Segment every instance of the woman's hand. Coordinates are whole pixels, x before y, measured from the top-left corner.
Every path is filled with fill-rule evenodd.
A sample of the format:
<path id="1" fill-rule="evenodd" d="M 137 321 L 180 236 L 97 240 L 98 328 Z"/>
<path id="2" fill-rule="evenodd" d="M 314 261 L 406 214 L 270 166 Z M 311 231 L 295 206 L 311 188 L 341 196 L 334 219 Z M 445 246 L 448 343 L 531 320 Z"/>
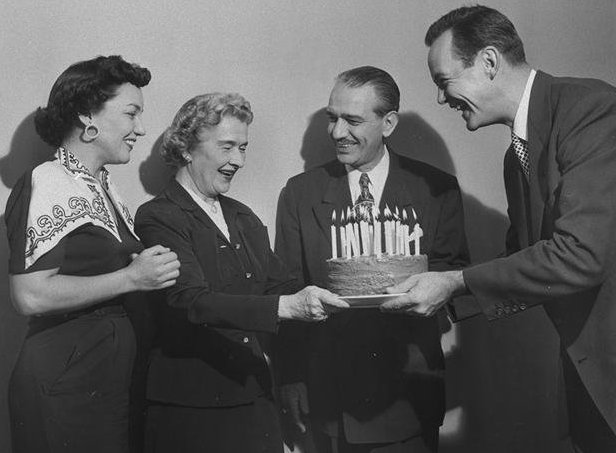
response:
<path id="1" fill-rule="evenodd" d="M 327 290 L 314 286 L 308 286 L 297 293 L 292 295 L 280 296 L 278 314 L 280 319 L 289 319 L 316 322 L 327 320 L 329 314 L 349 307 L 349 304 Z"/>
<path id="2" fill-rule="evenodd" d="M 137 290 L 147 291 L 165 288 L 174 285 L 179 275 L 180 264 L 176 254 L 169 249 L 160 245 L 157 245 L 144 250 L 139 254 L 131 254 L 132 261 L 126 269 L 129 277 Z"/>
<path id="3" fill-rule="evenodd" d="M 60 274 L 57 268 L 10 276 L 10 284 L 12 301 L 18 311 L 25 315 L 36 315 L 60 313 L 75 309 L 83 308 L 119 295 L 138 290 L 155 290 L 173 285 L 179 274 L 180 264 L 175 253 L 164 247 L 157 245 L 132 256 L 133 261 L 125 268 L 110 273 L 92 276 L 76 276 Z"/>

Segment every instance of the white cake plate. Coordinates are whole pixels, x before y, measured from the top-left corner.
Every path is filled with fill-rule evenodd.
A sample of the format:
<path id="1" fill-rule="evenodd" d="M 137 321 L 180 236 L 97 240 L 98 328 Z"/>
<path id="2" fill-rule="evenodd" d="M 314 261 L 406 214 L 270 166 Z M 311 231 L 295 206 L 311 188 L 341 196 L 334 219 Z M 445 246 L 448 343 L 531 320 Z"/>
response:
<path id="1" fill-rule="evenodd" d="M 369 295 L 347 296 L 340 296 L 340 298 L 348 302 L 351 308 L 377 308 L 384 302 L 388 300 L 396 298 L 404 294 L 402 293 L 395 294 L 383 294 Z"/>

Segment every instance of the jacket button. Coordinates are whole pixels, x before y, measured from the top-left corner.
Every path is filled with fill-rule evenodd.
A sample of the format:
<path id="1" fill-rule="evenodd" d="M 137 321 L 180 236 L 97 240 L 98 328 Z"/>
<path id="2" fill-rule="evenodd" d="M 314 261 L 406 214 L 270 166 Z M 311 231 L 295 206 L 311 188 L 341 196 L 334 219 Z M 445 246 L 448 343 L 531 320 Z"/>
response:
<path id="1" fill-rule="evenodd" d="M 247 337 L 245 337 L 242 339 L 243 343 L 247 343 L 249 342 L 249 338 Z"/>
<path id="2" fill-rule="evenodd" d="M 238 250 L 241 248 L 241 244 L 240 243 L 236 243 L 235 245 L 235 249 Z"/>
<path id="3" fill-rule="evenodd" d="M 249 272 L 248 272 L 245 274 L 246 278 L 246 279 L 250 279 L 252 276 L 253 275 Z"/>

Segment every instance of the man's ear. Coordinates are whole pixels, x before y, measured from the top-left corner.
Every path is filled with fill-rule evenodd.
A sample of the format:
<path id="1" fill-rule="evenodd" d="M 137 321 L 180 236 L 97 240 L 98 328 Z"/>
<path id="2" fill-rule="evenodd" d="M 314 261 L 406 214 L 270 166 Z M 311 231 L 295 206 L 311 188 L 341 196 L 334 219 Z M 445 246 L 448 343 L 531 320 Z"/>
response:
<path id="1" fill-rule="evenodd" d="M 386 138 L 392 134 L 396 127 L 399 121 L 399 117 L 398 112 L 394 111 L 390 111 L 384 116 L 382 120 L 383 128 L 383 137 Z"/>
<path id="2" fill-rule="evenodd" d="M 492 46 L 487 46 L 480 51 L 477 57 L 479 60 L 486 74 L 489 76 L 492 81 L 499 71 L 502 60 L 502 56 L 500 52 L 496 47 Z"/>

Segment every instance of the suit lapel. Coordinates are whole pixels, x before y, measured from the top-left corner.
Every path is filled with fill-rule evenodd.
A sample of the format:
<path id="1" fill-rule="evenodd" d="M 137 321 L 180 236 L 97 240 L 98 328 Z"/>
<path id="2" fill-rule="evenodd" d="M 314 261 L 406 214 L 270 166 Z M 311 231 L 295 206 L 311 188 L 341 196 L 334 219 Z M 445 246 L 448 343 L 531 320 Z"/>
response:
<path id="1" fill-rule="evenodd" d="M 390 150 L 390 162 L 388 174 L 383 191 L 379 208 L 381 214 L 387 205 L 392 212 L 396 207 L 402 210 L 406 210 L 408 215 L 412 217 L 412 207 L 418 213 L 423 211 L 423 206 L 419 206 L 417 200 L 426 199 L 417 192 L 424 186 L 413 179 L 417 178 L 413 173 L 403 171 L 398 155 Z"/>
<path id="2" fill-rule="evenodd" d="M 331 245 L 330 227 L 332 223 L 332 214 L 335 208 L 336 211 L 337 223 L 340 219 L 340 213 L 343 208 L 346 213 L 346 208 L 352 206 L 352 202 L 350 192 L 348 185 L 348 180 L 346 172 L 343 166 L 339 165 L 333 173 L 327 183 L 321 203 L 313 207 L 313 211 L 318 224 L 322 232 L 327 237 L 327 243 Z"/>
<path id="3" fill-rule="evenodd" d="M 530 243 L 534 243 L 540 239 L 545 207 L 545 202 L 547 195 L 544 187 L 546 183 L 544 176 L 546 151 L 545 147 L 550 130 L 551 121 L 549 107 L 549 87 L 552 77 L 538 70 L 531 91 L 528 116 L 528 141 L 530 165 L 529 186 L 529 201 L 531 229 L 530 234 Z"/>
<path id="4" fill-rule="evenodd" d="M 214 235 L 218 234 L 226 240 L 226 238 L 213 221 L 197 204 L 181 185 L 175 180 L 173 180 L 170 185 L 167 191 L 168 198 L 183 209 L 183 210 L 190 211 L 193 217 L 195 218 Z"/>

